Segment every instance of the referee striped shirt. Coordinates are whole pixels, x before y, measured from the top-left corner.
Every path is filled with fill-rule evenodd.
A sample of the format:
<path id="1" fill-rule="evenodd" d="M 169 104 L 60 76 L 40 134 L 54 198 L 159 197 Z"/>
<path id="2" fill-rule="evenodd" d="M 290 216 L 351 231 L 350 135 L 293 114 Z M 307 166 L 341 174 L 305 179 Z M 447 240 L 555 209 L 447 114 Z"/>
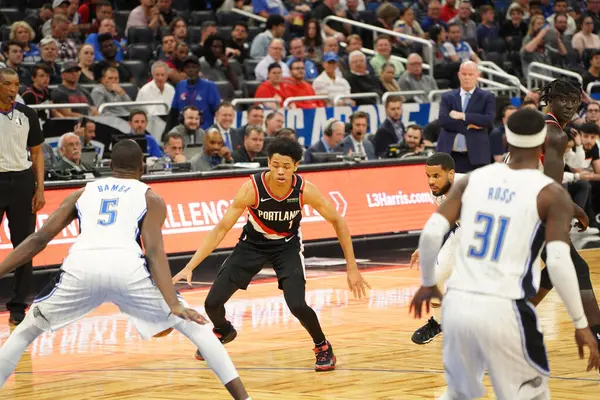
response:
<path id="1" fill-rule="evenodd" d="M 40 145 L 44 142 L 44 137 L 41 130 L 37 113 L 26 105 L 19 103 L 15 103 L 14 107 L 7 112 L 0 111 L 0 172 L 16 172 L 26 170 L 31 167 L 32 163 L 28 156 L 28 148 Z"/>

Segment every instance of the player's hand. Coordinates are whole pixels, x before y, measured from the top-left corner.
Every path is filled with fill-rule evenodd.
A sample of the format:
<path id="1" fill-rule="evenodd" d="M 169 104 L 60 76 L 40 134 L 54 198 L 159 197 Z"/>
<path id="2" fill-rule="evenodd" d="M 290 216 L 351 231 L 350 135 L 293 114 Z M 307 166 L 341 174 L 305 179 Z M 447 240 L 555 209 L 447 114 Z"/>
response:
<path id="1" fill-rule="evenodd" d="M 192 269 L 187 267 L 187 266 L 174 276 L 172 280 L 173 284 L 175 284 L 185 280 L 189 286 L 192 286 L 192 277 L 193 273 Z"/>
<path id="2" fill-rule="evenodd" d="M 356 267 L 347 271 L 347 280 L 349 289 L 351 290 L 355 298 L 359 299 L 366 296 L 366 288 L 371 289 L 370 285 L 364 279 Z"/>
<path id="3" fill-rule="evenodd" d="M 412 253 L 410 263 L 410 269 L 412 269 L 414 265 L 415 266 L 419 269 L 419 250 L 417 249 Z"/>
<path id="4" fill-rule="evenodd" d="M 574 203 L 574 216 L 578 221 L 575 226 L 579 229 L 579 233 L 584 231 L 588 228 L 589 224 L 589 219 L 587 215 L 583 209 Z"/>
<path id="5" fill-rule="evenodd" d="M 589 371 L 600 367 L 600 361 L 598 349 L 598 342 L 591 331 L 589 327 L 582 329 L 575 329 L 575 340 L 577 344 L 579 353 L 579 358 L 582 359 L 584 358 L 584 347 L 588 347 L 590 352 L 588 360 L 588 364 L 586 370 Z"/>
<path id="6" fill-rule="evenodd" d="M 411 302 L 409 310 L 409 314 L 414 312 L 414 318 L 422 318 L 422 312 L 423 302 L 426 306 L 426 313 L 428 314 L 430 311 L 430 307 L 431 299 L 436 298 L 441 301 L 443 297 L 437 286 L 427 287 L 421 286 L 415 295 Z"/>
<path id="7" fill-rule="evenodd" d="M 180 303 L 177 305 L 171 308 L 171 313 L 176 316 L 187 321 L 192 321 L 202 325 L 206 324 L 208 321 L 203 316 L 193 309 L 187 308 Z"/>

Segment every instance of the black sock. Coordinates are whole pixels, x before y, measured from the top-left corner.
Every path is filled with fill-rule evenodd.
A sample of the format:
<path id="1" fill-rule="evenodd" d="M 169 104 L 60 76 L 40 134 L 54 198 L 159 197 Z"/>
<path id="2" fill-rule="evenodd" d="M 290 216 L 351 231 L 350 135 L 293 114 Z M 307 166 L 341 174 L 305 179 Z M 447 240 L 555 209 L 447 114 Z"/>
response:
<path id="1" fill-rule="evenodd" d="M 318 347 L 323 345 L 326 344 L 326 340 L 324 340 L 319 343 L 315 343 L 315 347 Z"/>
<path id="2" fill-rule="evenodd" d="M 598 348 L 600 352 L 600 325 L 595 325 L 590 327 L 594 335 L 598 342 Z"/>

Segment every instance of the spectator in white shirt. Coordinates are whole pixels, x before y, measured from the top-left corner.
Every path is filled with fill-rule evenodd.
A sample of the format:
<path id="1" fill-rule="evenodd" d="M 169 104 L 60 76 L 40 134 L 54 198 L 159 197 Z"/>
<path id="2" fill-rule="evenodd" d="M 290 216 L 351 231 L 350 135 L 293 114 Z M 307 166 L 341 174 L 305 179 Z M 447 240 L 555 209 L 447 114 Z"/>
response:
<path id="1" fill-rule="evenodd" d="M 137 94 L 136 101 L 155 101 L 160 100 L 167 104 L 167 109 L 161 105 L 150 105 L 142 107 L 148 115 L 168 115 L 173 99 L 175 92 L 175 90 L 173 86 L 167 82 L 169 69 L 168 65 L 162 61 L 157 61 L 152 65 L 151 72 L 153 79 L 142 87 Z"/>
<path id="2" fill-rule="evenodd" d="M 287 78 L 291 76 L 289 68 L 283 60 L 284 50 L 284 41 L 281 39 L 273 39 L 269 45 L 268 52 L 267 56 L 260 61 L 257 65 L 255 69 L 255 76 L 258 81 L 263 81 L 267 80 L 268 72 L 268 68 L 272 63 L 276 63 L 280 65 L 282 69 L 282 77 Z"/>
<path id="3" fill-rule="evenodd" d="M 324 70 L 313 82 L 313 88 L 316 95 L 329 95 L 329 99 L 328 104 L 331 105 L 336 95 L 349 95 L 351 92 L 351 86 L 345 78 L 337 76 L 336 71 L 338 67 L 338 55 L 335 53 L 325 53 L 323 56 L 323 63 L 322 63 Z M 349 99 L 342 99 L 335 105 L 354 105 L 354 101 Z"/>

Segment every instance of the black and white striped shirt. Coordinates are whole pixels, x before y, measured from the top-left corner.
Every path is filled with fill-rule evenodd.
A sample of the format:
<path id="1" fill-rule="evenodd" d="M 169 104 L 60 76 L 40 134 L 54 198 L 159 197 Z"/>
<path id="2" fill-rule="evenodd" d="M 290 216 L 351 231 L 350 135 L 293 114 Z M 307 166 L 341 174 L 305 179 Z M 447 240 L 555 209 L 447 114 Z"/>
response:
<path id="1" fill-rule="evenodd" d="M 37 113 L 26 105 L 19 103 L 15 103 L 14 107 L 7 112 L 0 111 L 0 172 L 9 172 L 22 171 L 31 167 L 32 163 L 29 159 L 28 154 L 28 148 L 40 145 L 45 141 L 40 126 Z"/>

